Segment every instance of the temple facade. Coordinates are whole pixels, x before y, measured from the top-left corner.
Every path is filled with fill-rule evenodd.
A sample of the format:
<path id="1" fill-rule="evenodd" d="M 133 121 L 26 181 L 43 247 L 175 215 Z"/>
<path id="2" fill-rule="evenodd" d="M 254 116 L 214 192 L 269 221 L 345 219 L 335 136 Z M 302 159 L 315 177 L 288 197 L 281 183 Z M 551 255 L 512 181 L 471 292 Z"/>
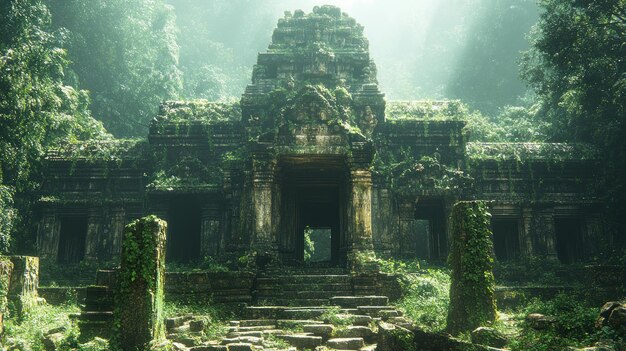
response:
<path id="1" fill-rule="evenodd" d="M 266 260 L 298 265 L 305 260 L 307 233 L 315 232 L 319 240 L 327 240 L 328 251 L 321 260 L 330 265 L 346 265 L 361 253 L 387 257 L 444 260 L 448 252 L 448 217 L 455 202 L 466 199 L 490 200 L 496 259 L 508 260 L 532 256 L 553 257 L 567 263 L 587 259 L 609 241 L 603 227 L 602 204 L 594 190 L 599 155 L 588 145 L 519 143 L 472 143 L 459 101 L 387 101 L 379 88 L 362 25 L 334 6 L 321 6 L 308 13 L 287 13 L 278 23 L 267 51 L 259 54 L 250 82 L 239 102 L 176 101 L 164 102 L 151 124 L 146 139 L 90 141 L 49 150 L 46 159 L 46 178 L 38 203 L 40 216 L 37 240 L 38 255 L 69 264 L 85 260 L 114 260 L 118 258 L 124 225 L 144 215 L 155 214 L 168 222 L 167 257 L 171 261 L 192 262 L 208 256 L 218 259 L 254 254 L 261 266 Z"/>

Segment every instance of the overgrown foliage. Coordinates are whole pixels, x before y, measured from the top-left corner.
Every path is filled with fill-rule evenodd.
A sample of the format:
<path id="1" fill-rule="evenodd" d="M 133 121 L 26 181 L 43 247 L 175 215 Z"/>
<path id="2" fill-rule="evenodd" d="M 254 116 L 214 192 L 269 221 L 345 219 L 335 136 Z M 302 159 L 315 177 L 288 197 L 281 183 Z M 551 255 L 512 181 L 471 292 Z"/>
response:
<path id="1" fill-rule="evenodd" d="M 23 219 L 29 216 L 30 199 L 25 195 L 39 186 L 40 160 L 47 147 L 75 141 L 81 139 L 104 138 L 108 137 L 100 123 L 91 118 L 89 110 L 89 98 L 86 91 L 77 90 L 64 82 L 68 64 L 67 53 L 62 44 L 63 32 L 51 30 L 51 17 L 46 6 L 39 0 L 11 0 L 0 3 L 0 182 L 3 186 L 0 190 L 0 205 L 3 209 L 0 228 L 2 251 L 7 251 L 7 232 L 12 229 L 29 233 L 28 223 Z M 29 241 L 25 236 L 22 243 Z"/>
<path id="2" fill-rule="evenodd" d="M 79 349 L 78 336 L 79 332 L 77 327 L 71 320 L 69 314 L 79 312 L 79 306 L 72 304 L 57 306 L 44 304 L 37 306 L 21 320 L 11 319 L 5 322 L 5 334 L 3 338 L 3 344 L 11 349 L 24 350 L 41 351 L 45 350 L 43 342 L 44 335 L 49 331 L 54 329 L 58 330 L 61 336 L 55 343 L 58 350 L 72 350 Z"/>
<path id="3" fill-rule="evenodd" d="M 552 299 L 544 300 L 534 299 L 524 306 L 519 313 L 518 327 L 520 327 L 519 335 L 512 339 L 510 346 L 512 351 L 538 351 L 563 350 L 569 347 L 583 347 L 591 345 L 601 339 L 616 339 L 609 329 L 596 329 L 594 325 L 599 313 L 599 308 L 584 303 L 579 297 L 563 293 Z M 529 313 L 539 313 L 554 318 L 555 323 L 550 324 L 545 330 L 535 330 L 526 322 L 522 320 Z"/>
<path id="4" fill-rule="evenodd" d="M 93 101 L 90 107 L 95 117 L 104 123 L 108 130 L 119 136 L 142 136 L 146 133 L 149 121 L 155 116 L 160 101 L 177 98 L 182 88 L 181 75 L 178 65 L 178 46 L 176 42 L 175 21 L 172 8 L 168 7 L 163 0 L 142 0 L 138 1 L 106 0 L 83 1 L 77 0 L 46 0 L 50 7 L 54 27 L 65 29 L 64 45 L 68 50 L 72 72 L 66 78 L 76 86 L 89 90 Z"/>

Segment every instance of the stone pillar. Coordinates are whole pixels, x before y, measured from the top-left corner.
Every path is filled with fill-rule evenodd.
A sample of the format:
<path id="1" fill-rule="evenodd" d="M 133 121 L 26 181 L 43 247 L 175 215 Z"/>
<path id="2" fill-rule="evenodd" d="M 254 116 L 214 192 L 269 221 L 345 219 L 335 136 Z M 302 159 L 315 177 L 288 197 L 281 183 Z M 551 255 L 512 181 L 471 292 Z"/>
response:
<path id="1" fill-rule="evenodd" d="M 452 244 L 451 248 L 450 263 L 452 270 L 450 292 L 450 303 L 447 319 L 447 330 L 452 334 L 473 330 L 478 327 L 494 322 L 496 317 L 496 308 L 494 296 L 495 284 L 493 273 L 493 243 L 491 238 L 490 221 L 487 204 L 483 201 L 463 201 L 454 205 L 451 218 Z"/>
<path id="2" fill-rule="evenodd" d="M 8 297 L 11 278 L 12 273 L 13 269 L 13 263 L 6 257 L 0 257 L 0 337 L 2 337 L 4 329 L 3 330 L 4 325 L 3 323 L 5 314 L 7 310 L 8 306 Z"/>
<path id="3" fill-rule="evenodd" d="M 10 259 L 13 264 L 13 274 L 12 272 L 8 298 L 13 304 L 17 316 L 21 318 L 26 313 L 33 309 L 37 305 L 38 295 L 39 273 L 39 258 L 30 256 L 10 256 Z"/>
<path id="4" fill-rule="evenodd" d="M 389 189 L 381 187 L 374 186 L 374 193 L 372 205 L 372 224 L 374 248 L 377 254 L 380 254 L 384 257 L 391 257 L 395 254 L 394 247 L 394 243 L 397 243 L 397 224 L 394 220 L 391 196 Z"/>
<path id="5" fill-rule="evenodd" d="M 416 254 L 416 250 L 415 243 L 416 241 L 414 229 L 415 217 L 415 207 L 413 203 L 407 200 L 406 200 L 399 203 L 398 207 L 399 219 L 399 235 L 398 240 L 400 247 L 400 256 L 404 258 L 413 258 Z"/>
<path id="6" fill-rule="evenodd" d="M 60 223 L 57 219 L 52 210 L 48 209 L 44 209 L 41 221 L 39 223 L 37 237 L 37 250 L 39 257 L 46 258 L 56 259 L 58 254 L 58 248 L 60 233 Z"/>
<path id="7" fill-rule="evenodd" d="M 278 252 L 277 245 L 278 240 L 273 219 L 275 218 L 274 208 L 275 209 L 273 196 L 274 188 L 274 184 L 275 162 L 267 157 L 267 155 L 254 155 L 253 161 L 252 188 L 253 214 L 254 222 L 253 226 L 252 249 L 260 256 L 267 256 L 268 259 L 277 257 Z"/>
<path id="8" fill-rule="evenodd" d="M 121 252 L 121 246 L 124 228 L 125 220 L 125 211 L 122 207 L 117 207 L 112 210 L 111 216 L 110 231 L 111 240 L 110 247 L 111 252 L 110 253 L 110 257 L 118 258 Z"/>
<path id="9" fill-rule="evenodd" d="M 522 209 L 522 227 L 520 233 L 520 251 L 523 256 L 532 256 L 534 253 L 533 249 L 532 234 L 532 222 L 533 214 L 531 209 L 526 207 Z"/>
<path id="10" fill-rule="evenodd" d="M 546 208 L 541 210 L 541 211 L 537 219 L 536 217 L 537 222 L 534 230 L 537 235 L 537 243 L 540 248 L 534 251 L 540 252 L 546 257 L 556 259 L 557 255 L 556 248 L 556 236 L 554 224 L 554 208 Z"/>
<path id="11" fill-rule="evenodd" d="M 90 208 L 88 214 L 88 223 L 86 236 L 85 241 L 85 253 L 84 260 L 96 260 L 98 257 L 98 250 L 100 246 L 99 239 L 100 229 L 101 225 L 100 221 L 102 217 L 103 208 Z"/>
<path id="12" fill-rule="evenodd" d="M 349 212 L 350 252 L 373 250 L 372 225 L 371 219 L 372 217 L 371 209 L 372 201 L 372 184 L 371 171 L 368 169 L 352 169 L 350 173 L 350 182 L 349 201 L 350 205 Z"/>
<path id="13" fill-rule="evenodd" d="M 122 245 L 121 262 L 115 299 L 115 307 L 114 311 L 116 331 L 114 337 L 115 344 L 122 350 L 147 350 L 150 342 L 154 341 L 158 343 L 165 339 L 165 333 L 163 313 L 164 292 L 165 256 L 166 233 L 167 223 L 153 215 L 137 220 L 126 226 Z"/>
<path id="14" fill-rule="evenodd" d="M 216 205 L 213 204 L 202 209 L 201 236 L 201 256 L 215 256 L 219 254 L 220 248 L 222 227 L 220 220 L 220 212 Z"/>

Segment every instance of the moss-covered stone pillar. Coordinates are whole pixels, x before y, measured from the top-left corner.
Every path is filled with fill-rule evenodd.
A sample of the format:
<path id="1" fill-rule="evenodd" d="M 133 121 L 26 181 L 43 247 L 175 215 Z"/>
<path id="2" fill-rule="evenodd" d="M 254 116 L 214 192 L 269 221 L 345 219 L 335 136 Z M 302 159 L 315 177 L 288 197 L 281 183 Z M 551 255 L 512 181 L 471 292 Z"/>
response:
<path id="1" fill-rule="evenodd" d="M 262 261 L 272 260 L 277 257 L 277 236 L 274 219 L 277 215 L 274 210 L 274 192 L 275 162 L 266 153 L 254 154 L 253 161 L 252 195 L 254 226 L 253 224 L 252 250 L 256 252 L 258 258 Z"/>
<path id="2" fill-rule="evenodd" d="M 12 310 L 20 318 L 31 310 L 37 305 L 38 301 L 39 267 L 39 258 L 31 256 L 10 256 L 10 259 L 13 264 L 13 272 L 11 276 L 11 280 L 9 292 L 9 300 L 12 306 Z"/>
<path id="3" fill-rule="evenodd" d="M 532 226 L 533 212 L 531 208 L 526 207 L 522 209 L 522 226 L 520 242 L 520 249 L 522 256 L 529 256 L 533 255 L 533 246 L 531 232 L 532 234 Z"/>
<path id="4" fill-rule="evenodd" d="M 3 334 L 4 330 L 4 316 L 7 310 L 8 306 L 8 297 L 11 278 L 12 273 L 13 269 L 13 264 L 8 257 L 0 257 L 0 338 Z"/>
<path id="5" fill-rule="evenodd" d="M 350 251 L 353 253 L 360 251 L 369 251 L 373 250 L 372 226 L 372 184 L 371 171 L 368 169 L 357 168 L 350 171 L 350 186 L 349 197 L 350 207 L 348 211 L 350 215 L 349 224 Z"/>
<path id="6" fill-rule="evenodd" d="M 57 219 L 53 209 L 47 208 L 42 209 L 42 218 L 38 224 L 37 237 L 37 252 L 40 258 L 45 258 L 56 259 L 58 254 L 58 249 L 60 234 L 60 223 Z"/>
<path id="7" fill-rule="evenodd" d="M 99 236 L 101 228 L 101 223 L 100 223 L 104 209 L 99 207 L 91 207 L 88 212 L 88 220 L 87 231 L 85 239 L 85 260 L 97 260 L 99 252 L 100 246 L 99 240 Z"/>
<path id="8" fill-rule="evenodd" d="M 115 297 L 115 325 L 114 344 L 121 350 L 127 351 L 146 350 L 151 341 L 161 342 L 165 337 L 165 331 L 163 319 L 164 282 L 165 265 L 166 222 L 153 215 L 136 220 L 125 227 L 122 245 L 121 262 L 117 287 Z"/>
<path id="9" fill-rule="evenodd" d="M 455 204 L 452 210 L 450 227 L 452 238 L 450 261 L 452 272 L 450 292 L 450 305 L 447 318 L 447 330 L 454 335 L 464 331 L 470 331 L 480 326 L 492 323 L 496 318 L 496 308 L 494 296 L 495 284 L 493 273 L 493 245 L 490 228 L 490 216 L 487 205 L 484 201 L 463 201 Z"/>
<path id="10" fill-rule="evenodd" d="M 404 258 L 414 258 L 416 255 L 416 248 L 415 244 L 417 239 L 415 231 L 415 206 L 413 202 L 408 199 L 405 199 L 398 204 L 399 226 L 399 234 L 400 256 Z"/>

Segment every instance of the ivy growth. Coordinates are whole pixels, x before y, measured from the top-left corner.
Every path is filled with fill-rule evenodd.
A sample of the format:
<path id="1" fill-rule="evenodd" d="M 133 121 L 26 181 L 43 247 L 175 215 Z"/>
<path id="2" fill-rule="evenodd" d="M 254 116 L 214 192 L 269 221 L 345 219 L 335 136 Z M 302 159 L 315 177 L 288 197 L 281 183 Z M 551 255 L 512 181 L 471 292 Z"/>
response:
<path id="1" fill-rule="evenodd" d="M 450 307 L 448 312 L 447 329 L 454 334 L 466 331 L 470 331 L 480 326 L 494 322 L 496 318 L 496 309 L 494 297 L 495 281 L 493 274 L 493 245 L 490 228 L 490 215 L 486 202 L 482 201 L 464 201 L 454 205 L 451 218 L 452 246 L 449 261 L 452 271 L 452 277 L 450 291 Z"/>

